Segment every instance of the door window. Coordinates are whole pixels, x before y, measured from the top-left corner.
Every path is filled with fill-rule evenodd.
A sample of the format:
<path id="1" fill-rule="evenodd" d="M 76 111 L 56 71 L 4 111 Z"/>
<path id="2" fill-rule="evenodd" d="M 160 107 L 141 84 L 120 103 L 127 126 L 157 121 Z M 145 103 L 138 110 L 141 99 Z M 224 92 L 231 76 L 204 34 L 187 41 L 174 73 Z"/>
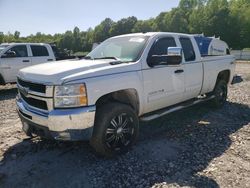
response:
<path id="1" fill-rule="evenodd" d="M 28 56 L 27 49 L 26 45 L 18 45 L 16 46 L 15 46 L 8 50 L 9 51 L 14 51 L 16 55 L 15 57 L 27 57 Z"/>
<path id="2" fill-rule="evenodd" d="M 196 57 L 195 54 L 195 53 L 191 40 L 189 38 L 181 37 L 180 40 L 181 46 L 182 46 L 185 59 L 185 61 L 194 61 Z"/>
<path id="3" fill-rule="evenodd" d="M 168 53 L 168 47 L 176 47 L 176 44 L 174 38 L 170 37 L 165 37 L 167 38 L 161 38 L 157 40 L 155 44 L 154 44 L 150 50 L 149 55 L 149 56 L 156 55 L 167 55 Z"/>
<path id="4" fill-rule="evenodd" d="M 49 54 L 47 48 L 44 46 L 35 45 L 31 45 L 31 48 L 33 56 L 37 57 L 44 56 L 49 56 Z"/>

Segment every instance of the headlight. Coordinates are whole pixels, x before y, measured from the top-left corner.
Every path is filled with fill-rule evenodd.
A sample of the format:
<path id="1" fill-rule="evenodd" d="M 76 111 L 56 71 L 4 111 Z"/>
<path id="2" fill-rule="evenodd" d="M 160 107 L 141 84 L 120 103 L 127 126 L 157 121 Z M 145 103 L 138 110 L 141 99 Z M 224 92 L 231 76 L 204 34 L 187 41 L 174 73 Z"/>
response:
<path id="1" fill-rule="evenodd" d="M 54 97 L 54 104 L 55 108 L 64 108 L 77 107 L 86 106 L 87 104 L 87 97 L 85 84 L 77 84 L 73 85 L 57 86 L 55 86 Z"/>

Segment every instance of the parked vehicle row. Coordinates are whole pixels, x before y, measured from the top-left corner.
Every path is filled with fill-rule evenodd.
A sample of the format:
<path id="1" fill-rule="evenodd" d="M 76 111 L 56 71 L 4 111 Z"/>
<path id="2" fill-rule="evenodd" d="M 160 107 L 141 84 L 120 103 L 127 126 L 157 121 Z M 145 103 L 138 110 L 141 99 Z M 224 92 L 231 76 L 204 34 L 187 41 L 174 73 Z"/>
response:
<path id="1" fill-rule="evenodd" d="M 83 59 L 74 61 L 67 61 L 47 63 L 29 67 L 19 71 L 17 84 L 19 93 L 16 101 L 19 114 L 23 124 L 23 129 L 29 137 L 34 134 L 58 140 L 89 140 L 96 152 L 105 156 L 112 156 L 116 154 L 125 152 L 134 144 L 139 133 L 139 120 L 148 121 L 162 116 L 169 113 L 210 99 L 218 107 L 222 106 L 227 98 L 227 86 L 231 83 L 235 70 L 234 57 L 228 54 L 228 47 L 223 41 L 218 45 L 213 43 L 202 36 L 174 33 L 159 33 L 143 33 L 118 36 L 108 39 L 99 45 Z M 212 49 L 216 49 L 216 54 L 209 54 Z"/>
<path id="2" fill-rule="evenodd" d="M 26 67 L 46 62 L 52 62 L 56 60 L 54 54 L 50 45 L 49 44 L 27 43 L 12 43 L 8 44 L 1 44 L 0 47 L 0 84 L 2 84 L 16 82 L 16 77 L 19 70 Z"/>
<path id="3" fill-rule="evenodd" d="M 26 67 L 43 63 L 48 62 L 53 62 L 56 60 L 74 59 L 78 58 L 82 58 L 85 56 L 73 56 L 60 51 L 55 45 L 46 44 L 42 43 L 7 43 L 5 44 L 1 44 L 0 47 L 0 84 L 13 83 L 17 82 L 16 81 L 17 74 L 19 70 Z"/>

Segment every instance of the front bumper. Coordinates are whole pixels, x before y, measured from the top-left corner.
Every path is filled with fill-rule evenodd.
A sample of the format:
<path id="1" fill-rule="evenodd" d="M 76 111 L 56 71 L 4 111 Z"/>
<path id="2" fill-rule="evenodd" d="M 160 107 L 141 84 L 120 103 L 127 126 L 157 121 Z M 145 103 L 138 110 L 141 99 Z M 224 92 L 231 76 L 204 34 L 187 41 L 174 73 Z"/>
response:
<path id="1" fill-rule="evenodd" d="M 27 133 L 34 133 L 41 136 L 52 138 L 58 140 L 69 140 L 73 141 L 80 140 L 89 140 L 92 135 L 94 123 L 96 106 L 93 106 L 70 109 L 56 109 L 52 110 L 47 113 L 41 111 L 30 106 L 26 103 L 20 98 L 16 98 L 17 109 L 18 113 L 23 125 L 23 130 Z"/>

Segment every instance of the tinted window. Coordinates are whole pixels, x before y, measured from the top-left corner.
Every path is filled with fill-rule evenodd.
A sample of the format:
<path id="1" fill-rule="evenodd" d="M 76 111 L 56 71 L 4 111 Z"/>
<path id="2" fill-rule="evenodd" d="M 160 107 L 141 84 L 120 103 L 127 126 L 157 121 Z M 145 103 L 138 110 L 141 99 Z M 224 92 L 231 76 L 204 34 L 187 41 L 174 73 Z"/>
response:
<path id="1" fill-rule="evenodd" d="M 33 56 L 37 57 L 38 56 L 49 56 L 49 54 L 46 47 L 45 46 L 31 45 L 31 48 Z"/>
<path id="2" fill-rule="evenodd" d="M 191 61 L 195 60 L 195 54 L 191 40 L 188 38 L 180 38 L 180 42 L 182 46 L 184 54 L 185 60 L 187 61 Z"/>
<path id="3" fill-rule="evenodd" d="M 27 57 L 28 56 L 27 49 L 26 45 L 18 45 L 16 46 L 15 46 L 8 50 L 9 51 L 14 51 L 16 53 L 16 57 Z"/>
<path id="4" fill-rule="evenodd" d="M 150 57 L 152 55 L 167 55 L 168 53 L 168 47 L 176 47 L 176 44 L 174 38 L 173 38 L 167 37 L 169 38 L 162 38 L 160 39 L 154 44 L 149 53 Z"/>

